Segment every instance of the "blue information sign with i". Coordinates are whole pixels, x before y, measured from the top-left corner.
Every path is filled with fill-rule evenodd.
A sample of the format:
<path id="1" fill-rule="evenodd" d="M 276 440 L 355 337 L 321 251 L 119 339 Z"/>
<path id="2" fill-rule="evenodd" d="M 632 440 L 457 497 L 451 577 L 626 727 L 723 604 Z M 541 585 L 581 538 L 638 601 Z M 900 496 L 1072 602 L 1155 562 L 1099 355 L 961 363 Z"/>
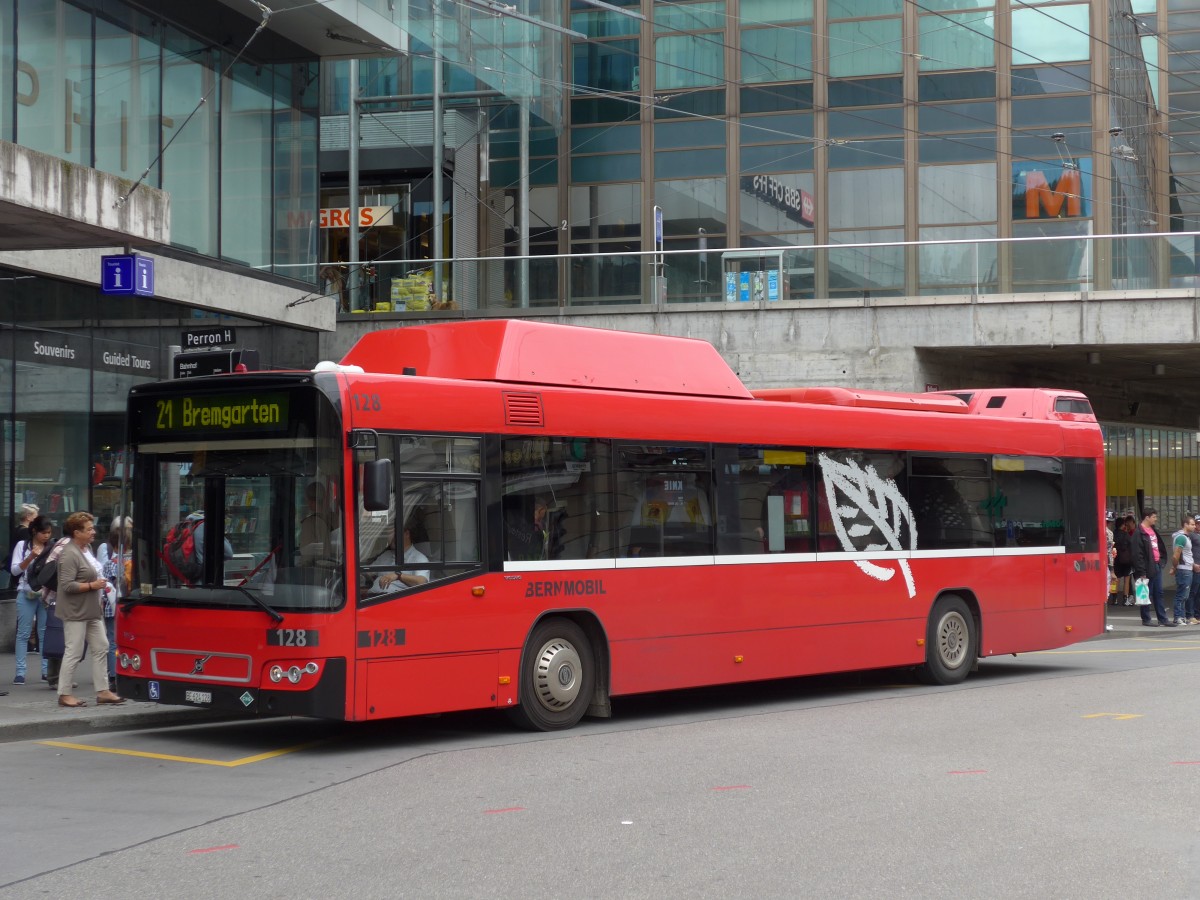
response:
<path id="1" fill-rule="evenodd" d="M 154 296 L 154 259 L 133 254 L 121 254 L 101 256 L 101 293 L 109 295 L 127 295 Z"/>

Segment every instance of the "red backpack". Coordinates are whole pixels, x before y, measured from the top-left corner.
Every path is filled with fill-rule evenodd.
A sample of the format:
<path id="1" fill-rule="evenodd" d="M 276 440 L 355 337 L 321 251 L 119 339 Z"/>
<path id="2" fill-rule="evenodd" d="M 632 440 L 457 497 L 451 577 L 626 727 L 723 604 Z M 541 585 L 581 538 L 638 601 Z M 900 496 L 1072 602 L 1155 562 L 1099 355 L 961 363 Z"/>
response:
<path id="1" fill-rule="evenodd" d="M 188 518 L 171 528 L 166 537 L 162 557 L 171 575 L 189 584 L 193 583 L 202 576 L 202 566 L 197 555 L 195 531 L 204 522 L 203 518 Z"/>

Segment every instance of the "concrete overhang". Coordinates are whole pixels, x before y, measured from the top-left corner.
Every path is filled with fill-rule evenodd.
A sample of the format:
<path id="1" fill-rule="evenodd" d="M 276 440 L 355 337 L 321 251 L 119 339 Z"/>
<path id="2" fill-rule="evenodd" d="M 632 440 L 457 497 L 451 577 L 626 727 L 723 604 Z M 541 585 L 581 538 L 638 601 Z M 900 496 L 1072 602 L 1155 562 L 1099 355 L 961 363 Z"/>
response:
<path id="1" fill-rule="evenodd" d="M 294 328 L 331 331 L 336 327 L 335 305 L 332 299 L 303 284 L 262 279 L 184 259 L 139 252 L 155 261 L 155 298 L 183 303 L 190 308 L 233 315 Z M 20 251 L 0 252 L 0 266 L 39 275 L 44 275 L 99 287 L 102 255 L 123 252 L 119 246 L 93 249 Z M 119 303 L 122 298 L 114 297 L 113 301 Z"/>
<path id="2" fill-rule="evenodd" d="M 317 4 L 310 0 L 270 0 L 265 5 L 272 10 L 267 29 L 317 57 L 367 57 L 383 52 L 401 52 L 407 50 L 407 34 L 388 17 L 370 8 L 369 4 L 358 0 L 323 0 Z M 244 17 L 250 7 L 246 0 L 219 0 L 224 5 Z"/>
<path id="3" fill-rule="evenodd" d="M 131 181 L 5 141 L 0 141 L 0 250 L 84 248 L 120 244 L 145 247 L 170 243 L 170 200 L 167 192 L 143 185 L 127 197 L 133 185 Z"/>

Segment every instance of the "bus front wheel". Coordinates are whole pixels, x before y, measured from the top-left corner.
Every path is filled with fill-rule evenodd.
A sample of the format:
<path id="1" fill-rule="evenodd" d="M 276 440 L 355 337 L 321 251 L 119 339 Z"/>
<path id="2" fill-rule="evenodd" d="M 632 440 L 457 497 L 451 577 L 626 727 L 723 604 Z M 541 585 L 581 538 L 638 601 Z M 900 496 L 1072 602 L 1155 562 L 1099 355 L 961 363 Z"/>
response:
<path id="1" fill-rule="evenodd" d="M 559 730 L 573 727 L 583 716 L 591 700 L 595 686 L 596 672 L 593 650 L 583 630 L 576 623 L 564 618 L 552 618 L 539 623 L 530 636 L 523 651 L 518 689 L 519 705 L 511 710 L 514 720 L 523 727 L 541 731 Z"/>
<path id="2" fill-rule="evenodd" d="M 948 595 L 939 599 L 932 609 L 927 627 L 926 644 L 926 662 L 918 671 L 921 680 L 929 684 L 948 685 L 960 683 L 965 679 L 976 661 L 978 637 L 975 619 L 964 599 L 956 595 Z"/>

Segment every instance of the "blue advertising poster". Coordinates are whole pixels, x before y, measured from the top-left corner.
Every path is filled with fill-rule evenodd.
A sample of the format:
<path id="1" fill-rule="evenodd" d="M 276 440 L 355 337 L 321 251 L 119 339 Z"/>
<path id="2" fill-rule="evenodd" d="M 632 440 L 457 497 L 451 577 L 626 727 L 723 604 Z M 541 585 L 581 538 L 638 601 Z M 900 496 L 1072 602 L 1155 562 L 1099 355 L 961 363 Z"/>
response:
<path id="1" fill-rule="evenodd" d="M 744 302 L 749 302 L 751 298 L 751 281 L 749 272 L 741 272 L 739 275 L 739 301 Z"/>
<path id="2" fill-rule="evenodd" d="M 779 300 L 779 271 L 772 269 L 767 271 L 767 298 L 768 302 L 773 302 Z"/>
<path id="3" fill-rule="evenodd" d="M 736 272 L 725 272 L 726 302 L 736 302 L 738 298 L 738 281 Z"/>

